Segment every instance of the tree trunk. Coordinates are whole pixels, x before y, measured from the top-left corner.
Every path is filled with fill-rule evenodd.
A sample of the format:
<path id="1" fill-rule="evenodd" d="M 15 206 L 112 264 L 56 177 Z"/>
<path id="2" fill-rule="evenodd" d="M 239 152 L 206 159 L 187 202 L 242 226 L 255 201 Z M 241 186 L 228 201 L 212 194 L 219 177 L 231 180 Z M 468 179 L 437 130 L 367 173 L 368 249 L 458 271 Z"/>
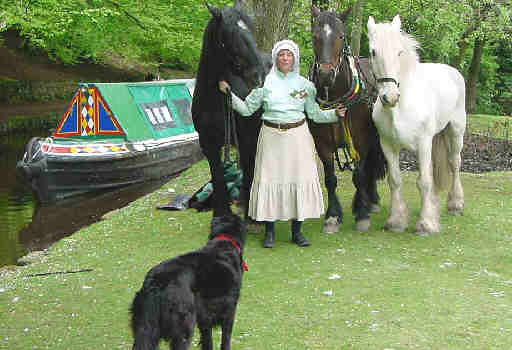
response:
<path id="1" fill-rule="evenodd" d="M 351 44 L 352 52 L 355 57 L 359 56 L 360 50 L 360 45 L 362 29 L 362 19 L 363 11 L 365 4 L 365 0 L 357 0 L 353 8 L 352 13 L 353 19 L 351 31 Z"/>
<path id="2" fill-rule="evenodd" d="M 474 113 L 475 111 L 477 99 L 477 85 L 479 78 L 481 66 L 481 61 L 483 53 L 483 50 L 485 43 L 483 39 L 477 38 L 475 41 L 472 60 L 469 68 L 467 81 L 466 92 L 466 108 L 468 113 Z"/>
<path id="3" fill-rule="evenodd" d="M 288 38 L 288 20 L 295 0 L 244 0 L 243 3 L 248 14 L 253 18 L 256 28 L 255 38 L 259 49 L 269 55 L 273 46 L 277 41 Z"/>
<path id="4" fill-rule="evenodd" d="M 466 49 L 468 45 L 467 41 L 470 36 L 481 27 L 481 24 L 486 21 L 489 15 L 490 10 L 492 9 L 492 4 L 486 3 L 480 8 L 474 8 L 474 15 L 472 19 L 469 23 L 465 31 L 462 35 L 458 43 L 458 48 L 459 48 L 457 56 L 453 57 L 450 63 L 455 69 L 461 70 L 461 66 L 464 60 Z"/>

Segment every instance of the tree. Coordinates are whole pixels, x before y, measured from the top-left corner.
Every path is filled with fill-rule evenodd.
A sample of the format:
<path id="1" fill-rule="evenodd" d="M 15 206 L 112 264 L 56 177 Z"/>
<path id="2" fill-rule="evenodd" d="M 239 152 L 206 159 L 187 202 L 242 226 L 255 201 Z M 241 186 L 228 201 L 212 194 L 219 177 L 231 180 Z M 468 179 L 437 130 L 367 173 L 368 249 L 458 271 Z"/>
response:
<path id="1" fill-rule="evenodd" d="M 353 6 L 352 13 L 351 41 L 352 52 L 354 56 L 359 56 L 360 50 L 361 37 L 362 29 L 362 21 L 363 11 L 365 3 L 365 0 L 357 0 Z"/>
<path id="2" fill-rule="evenodd" d="M 478 79 L 481 67 L 481 62 L 485 43 L 483 39 L 477 38 L 474 45 L 472 58 L 468 73 L 466 88 L 466 109 L 468 113 L 474 113 L 476 105 L 477 97 L 477 87 Z"/>
<path id="3" fill-rule="evenodd" d="M 243 3 L 247 12 L 254 20 L 256 27 L 256 31 L 255 35 L 258 47 L 261 51 L 270 53 L 275 42 L 283 39 L 288 38 L 289 17 L 296 0 L 244 0 Z"/>

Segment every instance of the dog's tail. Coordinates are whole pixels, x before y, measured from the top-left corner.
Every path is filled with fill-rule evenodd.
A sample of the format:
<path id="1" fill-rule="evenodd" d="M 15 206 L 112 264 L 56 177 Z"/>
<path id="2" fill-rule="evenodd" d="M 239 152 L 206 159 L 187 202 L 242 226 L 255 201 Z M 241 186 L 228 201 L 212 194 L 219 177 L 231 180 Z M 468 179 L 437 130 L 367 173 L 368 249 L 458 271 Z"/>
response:
<path id="1" fill-rule="evenodd" d="M 131 326 L 134 339 L 133 350 L 152 350 L 157 348 L 160 338 L 160 326 L 159 322 L 160 316 L 160 300 L 158 292 L 156 291 L 142 289 L 137 292 L 130 310 L 132 315 Z"/>

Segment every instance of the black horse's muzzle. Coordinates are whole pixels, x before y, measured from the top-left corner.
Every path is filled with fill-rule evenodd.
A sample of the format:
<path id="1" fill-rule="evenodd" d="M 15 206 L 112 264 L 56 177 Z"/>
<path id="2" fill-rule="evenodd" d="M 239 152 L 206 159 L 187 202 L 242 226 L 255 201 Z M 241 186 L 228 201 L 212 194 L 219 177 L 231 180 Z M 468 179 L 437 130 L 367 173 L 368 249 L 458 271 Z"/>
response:
<path id="1" fill-rule="evenodd" d="M 246 71 L 246 74 L 244 74 L 246 83 L 250 90 L 256 88 L 262 87 L 264 82 L 265 76 L 265 72 L 262 65 L 261 66 L 257 65 Z"/>

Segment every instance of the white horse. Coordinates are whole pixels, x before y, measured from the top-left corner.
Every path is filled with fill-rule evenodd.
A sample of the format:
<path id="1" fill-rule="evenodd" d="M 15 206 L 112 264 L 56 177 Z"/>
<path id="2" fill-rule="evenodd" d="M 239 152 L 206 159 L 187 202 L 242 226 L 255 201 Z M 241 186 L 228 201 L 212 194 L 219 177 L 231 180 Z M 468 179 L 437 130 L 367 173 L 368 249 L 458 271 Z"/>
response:
<path id="1" fill-rule="evenodd" d="M 420 44 L 408 34 L 401 32 L 401 21 L 397 14 L 391 23 L 376 23 L 371 15 L 367 25 L 372 69 L 377 81 L 378 99 L 374 106 L 372 117 L 379 132 L 381 145 L 388 163 L 388 181 L 391 193 L 391 204 L 390 215 L 385 225 L 386 229 L 396 232 L 404 232 L 407 228 L 409 222 L 406 204 L 401 194 L 401 179 L 399 165 L 399 152 L 403 148 L 416 152 L 419 164 L 419 173 L 417 184 L 421 197 L 422 205 L 420 216 L 416 224 L 416 234 L 428 236 L 432 232 L 440 232 L 440 203 L 439 194 L 441 190 L 449 187 L 447 206 L 449 214 L 462 215 L 464 206 L 464 197 L 460 177 L 461 152 L 466 124 L 465 97 L 465 85 L 463 76 L 455 69 L 444 64 L 420 63 L 417 51 Z"/>

